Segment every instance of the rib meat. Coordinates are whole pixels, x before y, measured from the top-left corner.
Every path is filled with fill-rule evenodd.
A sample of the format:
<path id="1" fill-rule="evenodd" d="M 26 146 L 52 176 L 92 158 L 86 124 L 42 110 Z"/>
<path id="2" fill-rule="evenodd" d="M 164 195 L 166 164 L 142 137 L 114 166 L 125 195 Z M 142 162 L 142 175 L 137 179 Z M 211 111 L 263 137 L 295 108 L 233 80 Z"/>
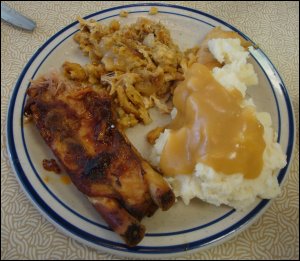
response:
<path id="1" fill-rule="evenodd" d="M 174 202 L 175 198 L 173 193 L 160 174 L 155 171 L 139 154 L 119 129 L 114 114 L 113 101 L 105 90 L 96 90 L 91 87 L 80 87 L 65 81 L 56 74 L 44 76 L 32 82 L 30 87 L 27 91 L 28 97 L 24 115 L 32 117 L 42 137 L 54 153 L 70 177 L 74 185 L 86 196 L 110 227 L 124 239 L 128 246 L 134 246 L 142 240 L 146 229 L 139 221 L 145 216 L 151 216 L 159 207 L 166 211 Z"/>

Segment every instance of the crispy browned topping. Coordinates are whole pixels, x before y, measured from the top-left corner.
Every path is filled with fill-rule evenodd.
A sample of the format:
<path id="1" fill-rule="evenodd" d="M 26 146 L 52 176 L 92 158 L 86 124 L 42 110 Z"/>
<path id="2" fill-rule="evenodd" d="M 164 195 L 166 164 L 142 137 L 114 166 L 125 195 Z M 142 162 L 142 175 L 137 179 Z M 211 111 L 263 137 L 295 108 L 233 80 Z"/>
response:
<path id="1" fill-rule="evenodd" d="M 61 171 L 60 168 L 57 163 L 55 159 L 49 159 L 51 160 L 44 159 L 42 163 L 43 163 L 43 168 L 48 171 L 52 171 L 58 174 L 60 174 Z"/>

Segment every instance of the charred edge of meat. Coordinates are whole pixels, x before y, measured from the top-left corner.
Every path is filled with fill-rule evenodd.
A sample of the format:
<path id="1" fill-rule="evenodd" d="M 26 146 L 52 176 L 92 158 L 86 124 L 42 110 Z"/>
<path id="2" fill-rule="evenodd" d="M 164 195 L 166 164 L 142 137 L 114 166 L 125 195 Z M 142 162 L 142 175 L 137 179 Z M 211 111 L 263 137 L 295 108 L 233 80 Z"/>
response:
<path id="1" fill-rule="evenodd" d="M 109 125 L 112 124 L 111 100 L 110 97 L 104 97 L 100 99 L 99 98 L 99 97 L 94 95 L 94 93 L 87 93 L 84 98 L 84 104 L 86 108 L 91 114 L 95 119 L 97 121 L 103 121 L 108 122 Z"/>
<path id="2" fill-rule="evenodd" d="M 114 121 L 112 110 L 112 105 L 111 98 L 105 95 L 99 99 L 99 96 L 96 96 L 92 93 L 86 93 L 83 100 L 85 107 L 93 117 L 97 123 L 94 129 L 94 133 L 95 139 L 99 142 L 104 144 L 108 144 L 112 142 L 113 131 L 114 132 L 116 128 Z"/>
<path id="3" fill-rule="evenodd" d="M 39 118 L 34 121 L 39 129 L 43 129 L 44 135 L 41 135 L 46 139 L 49 143 L 55 136 L 59 135 L 61 141 L 67 138 L 74 136 L 76 132 L 80 127 L 80 123 L 75 111 L 71 109 L 68 105 L 64 103 L 59 101 L 49 103 L 45 103 L 29 98 L 25 107 L 24 112 L 25 117 L 32 116 L 35 118 Z"/>
<path id="4" fill-rule="evenodd" d="M 28 98 L 28 99 L 25 106 L 24 110 L 24 114 L 27 118 L 28 117 L 32 116 L 32 112 L 31 107 L 34 103 L 35 105 L 35 103 L 34 99 L 30 98 Z"/>
<path id="5" fill-rule="evenodd" d="M 153 201 L 153 205 L 152 203 L 151 205 L 148 209 L 148 211 L 146 215 L 148 216 L 146 217 L 151 217 L 156 211 L 159 207 L 160 206 L 156 205 Z"/>
<path id="6" fill-rule="evenodd" d="M 112 136 L 113 138 L 113 132 L 115 128 L 115 125 L 104 121 L 100 121 L 99 124 L 98 122 L 94 128 L 94 139 L 103 144 L 107 144 L 108 145 L 112 143 L 113 141 Z"/>
<path id="7" fill-rule="evenodd" d="M 44 159 L 42 162 L 43 168 L 48 171 L 52 171 L 56 173 L 56 174 L 60 174 L 61 170 L 55 159 L 49 159 L 51 160 Z"/>
<path id="8" fill-rule="evenodd" d="M 102 152 L 101 154 L 94 158 L 88 160 L 84 168 L 83 176 L 88 177 L 88 178 L 94 180 L 100 179 L 104 177 L 105 177 L 105 175 L 106 169 L 110 166 L 112 159 L 113 161 L 114 156 L 113 154 L 106 152 Z"/>
<path id="9" fill-rule="evenodd" d="M 124 235 L 122 235 L 125 240 L 127 245 L 131 247 L 133 247 L 135 246 L 140 242 L 143 237 L 145 233 L 145 228 L 144 226 L 140 224 L 137 224 L 133 223 L 135 224 L 130 225 Z"/>
<path id="10" fill-rule="evenodd" d="M 44 118 L 45 126 L 53 133 L 57 133 L 61 136 L 61 140 L 64 139 L 68 137 L 73 137 L 78 129 L 80 128 L 80 123 L 77 114 L 67 105 L 63 103 L 57 102 L 49 104 L 44 107 L 46 108 L 39 108 L 46 111 L 41 115 L 44 115 L 45 119 Z"/>
<path id="11" fill-rule="evenodd" d="M 38 96 L 42 96 L 42 94 L 48 90 L 49 85 L 49 81 L 48 81 L 44 78 L 39 80 L 42 80 L 39 82 L 35 82 L 35 81 L 30 83 L 30 88 L 27 89 L 26 93 L 28 96 L 33 98 Z"/>
<path id="12" fill-rule="evenodd" d="M 160 200 L 161 198 L 161 206 L 163 206 L 162 210 L 167 210 L 172 206 L 175 201 L 175 197 L 173 192 L 171 191 L 173 190 L 170 190 L 161 195 Z"/>
<path id="13" fill-rule="evenodd" d="M 67 150 L 65 154 L 64 160 L 70 163 L 77 163 L 75 164 L 79 167 L 77 168 L 82 168 L 85 166 L 86 160 L 86 152 L 84 147 L 74 138 L 65 138 L 64 141 L 67 147 Z"/>
<path id="14" fill-rule="evenodd" d="M 136 218 L 137 220 L 141 221 L 142 219 L 145 215 L 145 211 L 140 209 L 136 206 L 129 206 L 125 204 L 127 203 L 123 201 L 125 200 L 120 199 L 119 201 L 121 205 L 125 206 L 125 207 L 129 214 L 130 214 Z"/>

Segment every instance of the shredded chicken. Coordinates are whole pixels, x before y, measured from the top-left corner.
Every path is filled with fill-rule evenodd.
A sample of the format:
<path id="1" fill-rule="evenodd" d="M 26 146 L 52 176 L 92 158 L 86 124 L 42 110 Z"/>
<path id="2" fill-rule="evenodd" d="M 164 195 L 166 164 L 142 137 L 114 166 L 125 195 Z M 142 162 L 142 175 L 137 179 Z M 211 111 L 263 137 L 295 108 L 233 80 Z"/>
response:
<path id="1" fill-rule="evenodd" d="M 179 80 L 183 80 L 183 71 L 182 66 L 188 66 L 188 62 L 189 58 L 185 56 L 173 42 L 169 32 L 162 24 L 143 18 L 138 19 L 136 23 L 121 27 L 118 21 L 114 20 L 107 26 L 93 20 L 87 21 L 79 18 L 80 26 L 80 31 L 74 36 L 74 40 L 78 43 L 80 48 L 85 55 L 89 56 L 90 64 L 83 66 L 67 63 L 63 69 L 68 78 L 77 81 L 85 81 L 91 84 L 95 84 L 108 89 L 110 94 L 119 107 L 118 112 L 118 122 L 124 127 L 130 127 L 135 125 L 140 122 L 147 124 L 152 121 L 147 110 L 155 105 L 162 113 L 169 113 L 170 109 L 167 102 L 175 87 L 175 83 Z"/>

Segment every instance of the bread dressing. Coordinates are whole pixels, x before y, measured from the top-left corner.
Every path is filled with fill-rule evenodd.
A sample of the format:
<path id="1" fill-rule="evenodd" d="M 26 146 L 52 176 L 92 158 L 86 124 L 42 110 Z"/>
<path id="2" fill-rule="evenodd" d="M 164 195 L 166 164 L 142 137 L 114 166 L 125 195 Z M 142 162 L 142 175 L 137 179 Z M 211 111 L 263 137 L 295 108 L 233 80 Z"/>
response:
<path id="1" fill-rule="evenodd" d="M 262 170 L 263 164 L 263 154 L 265 147 L 265 142 L 263 137 L 264 129 L 262 125 L 256 117 L 255 110 L 251 107 L 242 107 L 243 95 L 236 89 L 226 89 L 215 80 L 210 70 L 205 66 L 195 62 L 186 72 L 185 79 L 175 90 L 173 100 L 174 105 L 177 110 L 177 115 L 167 128 L 170 129 L 170 135 L 163 149 L 160 160 L 160 168 L 165 175 L 170 177 L 180 174 L 192 174 L 197 163 L 200 162 L 211 167 L 216 171 L 226 174 L 242 173 L 246 179 L 253 179 L 259 176 Z"/>

